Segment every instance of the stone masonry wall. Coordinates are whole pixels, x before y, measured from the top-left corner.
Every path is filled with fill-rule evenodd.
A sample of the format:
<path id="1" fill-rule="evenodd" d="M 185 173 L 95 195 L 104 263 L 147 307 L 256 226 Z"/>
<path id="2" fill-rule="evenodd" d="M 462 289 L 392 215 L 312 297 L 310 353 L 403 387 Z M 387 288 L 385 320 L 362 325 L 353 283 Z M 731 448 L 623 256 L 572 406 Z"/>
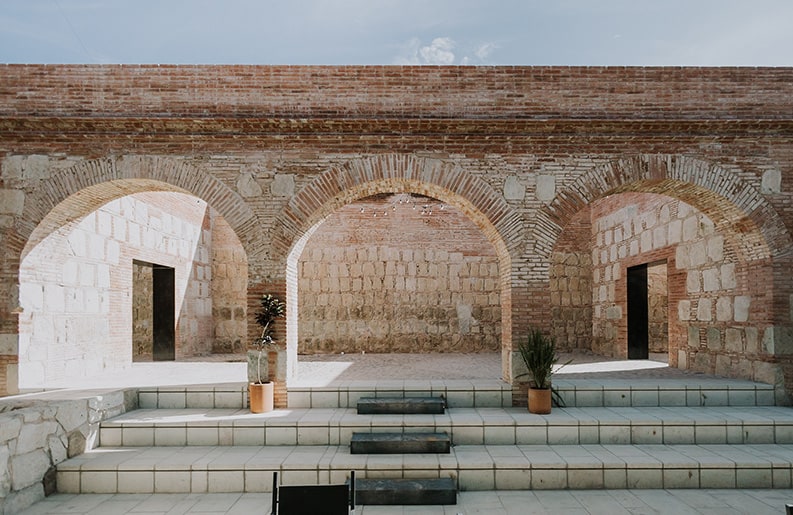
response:
<path id="1" fill-rule="evenodd" d="M 212 225 L 211 276 L 212 317 L 214 326 L 213 353 L 243 353 L 247 347 L 247 275 L 248 263 L 246 254 L 231 226 L 215 211 L 211 210 Z"/>
<path id="2" fill-rule="evenodd" d="M 665 261 L 659 264 L 648 266 L 648 347 L 650 353 L 668 353 L 668 296 L 667 265 Z"/>
<path id="3" fill-rule="evenodd" d="M 500 296 L 498 263 L 494 249 L 479 229 L 457 209 L 430 198 L 416 195 L 382 195 L 345 206 L 324 221 L 312 236 L 301 254 L 299 284 L 300 352 L 497 352 L 500 348 Z"/>
<path id="4" fill-rule="evenodd" d="M 56 476 L 55 467 L 64 460 L 78 455 L 94 447 L 98 442 L 99 425 L 101 421 L 114 417 L 137 407 L 137 392 L 115 391 L 96 396 L 66 400 L 62 397 L 48 400 L 42 399 L 13 399 L 0 401 L 0 514 L 15 514 L 56 491 Z"/>
<path id="5" fill-rule="evenodd" d="M 212 333 L 209 252 L 211 233 L 204 225 L 206 204 L 181 194 L 169 193 L 145 193 L 118 199 L 55 233 L 38 245 L 24 260 L 21 269 L 20 361 L 24 363 L 19 384 L 25 388 L 38 388 L 78 375 L 90 375 L 129 366 L 132 352 L 132 263 L 134 259 L 174 267 L 176 271 L 177 357 L 208 353 L 211 348 Z"/>
<path id="6" fill-rule="evenodd" d="M 763 347 L 764 317 L 758 315 L 749 292 L 751 280 L 763 284 L 763 275 L 770 273 L 754 264 L 756 277 L 747 266 L 736 260 L 730 237 L 717 232 L 710 218 L 683 202 L 651 194 L 625 194 L 598 201 L 593 206 L 594 245 L 592 253 L 593 265 L 594 342 L 596 352 L 621 357 L 627 356 L 626 331 L 626 268 L 637 264 L 657 262 L 663 255 L 667 261 L 669 301 L 669 340 L 670 364 L 704 373 L 713 373 L 733 367 L 741 369 L 741 376 L 775 384 L 775 374 Z M 763 303 L 762 296 L 756 296 L 754 302 Z"/>

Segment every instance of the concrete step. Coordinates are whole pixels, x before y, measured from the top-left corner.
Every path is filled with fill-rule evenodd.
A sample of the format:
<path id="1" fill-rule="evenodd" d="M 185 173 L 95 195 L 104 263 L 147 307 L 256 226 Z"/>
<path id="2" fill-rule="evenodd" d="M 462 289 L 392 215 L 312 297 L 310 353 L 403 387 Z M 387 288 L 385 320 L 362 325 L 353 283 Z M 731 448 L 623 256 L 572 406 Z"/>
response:
<path id="1" fill-rule="evenodd" d="M 135 410 L 103 422 L 98 433 L 101 446 L 194 446 L 213 445 L 228 446 L 251 445 L 349 445 L 355 432 L 413 432 L 448 433 L 453 445 L 600 444 L 793 444 L 793 408 L 773 407 L 738 407 L 555 408 L 550 415 L 534 415 L 521 408 L 451 408 L 441 415 L 360 415 L 351 409 L 291 409 L 253 415 L 246 409 L 172 409 Z"/>
<path id="2" fill-rule="evenodd" d="M 60 493 L 181 493 L 204 492 L 266 492 L 272 490 L 272 473 L 278 470 L 283 484 L 320 484 L 343 483 L 352 469 L 359 479 L 403 478 L 408 479 L 451 478 L 460 491 L 473 490 L 707 488 L 792 488 L 793 445 L 574 445 L 558 446 L 536 445 L 454 446 L 449 454 L 351 455 L 347 446 L 205 447 L 98 448 L 63 462 L 57 467 L 57 482 Z"/>
<path id="3" fill-rule="evenodd" d="M 775 406 L 775 393 L 772 385 L 747 381 L 695 376 L 684 380 L 676 379 L 565 379 L 563 374 L 554 378 L 554 385 L 567 407 L 638 407 L 679 406 L 683 407 L 738 406 Z M 448 408 L 512 407 L 513 393 L 511 385 L 497 380 L 391 381 L 361 381 L 335 385 L 290 387 L 287 394 L 289 408 L 355 408 L 362 398 L 444 397 Z M 137 391 L 138 406 L 143 408 L 181 409 L 247 408 L 247 383 L 169 387 L 142 387 Z"/>
<path id="4" fill-rule="evenodd" d="M 446 454 L 450 452 L 451 442 L 448 433 L 389 432 L 387 433 L 353 433 L 350 444 L 350 454 Z"/>
<path id="5" fill-rule="evenodd" d="M 413 397 L 391 398 L 377 398 L 368 397 L 359 399 L 357 406 L 357 414 L 443 414 L 445 410 L 445 400 L 441 397 Z"/>
<path id="6" fill-rule="evenodd" d="M 679 379 L 604 379 L 600 380 L 586 379 L 554 379 L 554 386 L 566 407 L 710 407 L 739 406 L 775 406 L 775 392 L 772 385 L 749 381 L 721 378 L 692 376 L 684 381 Z"/>
<path id="7" fill-rule="evenodd" d="M 457 486 L 455 481 L 450 478 L 426 479 L 364 479 L 356 481 L 356 504 L 369 505 L 457 505 Z"/>

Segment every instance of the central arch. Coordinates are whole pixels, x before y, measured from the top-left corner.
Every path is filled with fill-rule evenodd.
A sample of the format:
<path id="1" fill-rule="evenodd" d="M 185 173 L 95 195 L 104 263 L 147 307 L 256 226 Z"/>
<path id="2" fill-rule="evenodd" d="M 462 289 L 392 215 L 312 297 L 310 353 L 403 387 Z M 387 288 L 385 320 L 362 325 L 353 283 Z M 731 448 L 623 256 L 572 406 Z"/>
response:
<path id="1" fill-rule="evenodd" d="M 298 343 L 298 317 L 297 308 L 298 260 L 306 243 L 325 218 L 341 207 L 357 200 L 379 194 L 396 193 L 416 194 L 434 198 L 457 208 L 479 227 L 493 246 L 498 257 L 500 275 L 502 374 L 504 380 L 511 382 L 512 315 L 511 284 L 513 256 L 519 242 L 519 232 L 523 227 L 523 220 L 488 183 L 465 172 L 459 166 L 434 159 L 388 155 L 350 161 L 346 166 L 330 169 L 300 191 L 287 206 L 276 224 L 277 235 L 273 239 L 274 248 L 281 251 L 286 269 L 287 325 L 287 348 L 284 377 L 287 381 L 296 374 Z"/>

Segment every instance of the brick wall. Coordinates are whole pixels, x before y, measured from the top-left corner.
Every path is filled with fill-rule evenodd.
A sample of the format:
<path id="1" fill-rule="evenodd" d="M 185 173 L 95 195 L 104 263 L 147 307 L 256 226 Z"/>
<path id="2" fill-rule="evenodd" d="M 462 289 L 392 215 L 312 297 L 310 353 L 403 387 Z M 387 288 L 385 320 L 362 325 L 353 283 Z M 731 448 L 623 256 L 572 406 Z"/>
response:
<path id="1" fill-rule="evenodd" d="M 430 196 L 459 209 L 494 248 L 498 262 L 504 376 L 510 378 L 512 342 L 524 338 L 530 326 L 541 326 L 571 346 L 618 350 L 624 341 L 622 267 L 661 259 L 667 262 L 670 361 L 674 364 L 778 383 L 793 376 L 793 282 L 790 278 L 793 218 L 793 69 L 741 68 L 375 67 L 30 66 L 2 66 L 0 96 L 0 249 L 0 356 L 18 356 L 19 267 L 29 250 L 75 218 L 92 212 L 108 201 L 131 193 L 161 190 L 187 192 L 205 201 L 230 225 L 247 258 L 247 339 L 257 331 L 250 317 L 262 291 L 297 296 L 298 261 L 292 254 L 308 242 L 318 223 L 344 206 L 373 194 L 405 192 Z M 655 229 L 638 236 L 639 253 L 619 258 L 619 278 L 605 234 L 616 229 L 590 229 L 604 235 L 595 252 L 578 237 L 587 222 L 624 211 L 632 194 L 657 194 L 689 206 L 713 223 L 695 240 L 657 247 Z M 293 304 L 277 335 L 295 359 L 298 351 L 298 311 Z M 234 309 L 209 320 L 230 322 L 228 345 L 234 345 L 239 328 Z M 601 199 L 618 202 L 599 214 L 580 215 Z M 597 296 L 581 298 L 588 280 Z M 69 206 L 69 216 L 56 217 L 59 205 Z M 670 212 L 666 239 L 675 219 Z"/>
<path id="2" fill-rule="evenodd" d="M 313 234 L 301 254 L 299 282 L 299 349 L 301 353 L 330 352 L 494 352 L 500 350 L 500 295 L 498 261 L 492 245 L 469 219 L 454 207 L 421 195 L 381 195 L 362 200 L 341 208 L 323 222 Z"/>

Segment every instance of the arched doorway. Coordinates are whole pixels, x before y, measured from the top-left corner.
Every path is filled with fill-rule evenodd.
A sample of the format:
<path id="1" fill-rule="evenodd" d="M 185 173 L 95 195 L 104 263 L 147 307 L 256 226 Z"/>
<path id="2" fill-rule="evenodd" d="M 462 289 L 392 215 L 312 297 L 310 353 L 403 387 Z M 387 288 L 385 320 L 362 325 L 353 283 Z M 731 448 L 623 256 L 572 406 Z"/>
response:
<path id="1" fill-rule="evenodd" d="M 287 333 L 286 380 L 295 375 L 298 356 L 299 336 L 299 298 L 298 283 L 300 258 L 306 245 L 323 220 L 340 208 L 365 198 L 379 195 L 392 196 L 425 197 L 454 208 L 476 226 L 495 251 L 498 263 L 498 277 L 497 281 L 500 316 L 501 377 L 511 383 L 512 333 L 512 251 L 521 243 L 516 236 L 524 227 L 523 221 L 490 186 L 450 163 L 410 156 L 380 156 L 351 162 L 346 166 L 330 170 L 302 189 L 290 202 L 279 221 L 278 239 L 274 243 L 274 249 L 282 249 L 286 253 Z"/>
<path id="2" fill-rule="evenodd" d="M 128 368 L 133 361 L 156 359 L 158 345 L 163 343 L 156 334 L 158 320 L 170 319 L 170 355 L 165 358 L 178 360 L 220 352 L 241 352 L 247 340 L 247 255 L 230 223 L 205 201 L 167 183 L 149 180 L 128 179 L 103 182 L 78 190 L 53 207 L 33 231 L 23 251 L 20 267 L 19 382 L 20 389 L 40 389 L 66 384 L 74 380 Z M 169 272 L 171 281 L 157 281 L 162 271 Z"/>

